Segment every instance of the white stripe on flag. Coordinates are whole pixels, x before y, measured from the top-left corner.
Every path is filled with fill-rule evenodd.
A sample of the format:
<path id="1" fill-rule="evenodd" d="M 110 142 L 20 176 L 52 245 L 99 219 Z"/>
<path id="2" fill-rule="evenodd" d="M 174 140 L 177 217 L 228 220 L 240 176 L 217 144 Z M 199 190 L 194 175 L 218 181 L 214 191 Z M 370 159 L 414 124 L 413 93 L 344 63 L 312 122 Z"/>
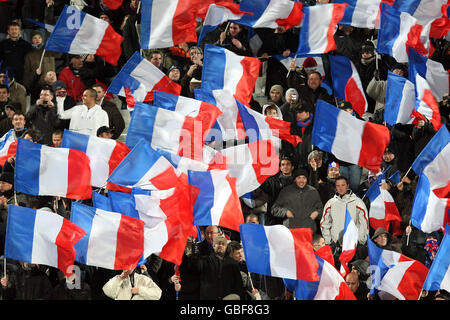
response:
<path id="1" fill-rule="evenodd" d="M 184 137 L 190 139 L 189 135 L 194 134 L 186 130 L 182 130 L 182 126 L 184 122 L 184 116 L 175 112 L 159 108 L 156 115 L 154 123 L 152 140 L 150 145 L 155 148 L 159 148 L 173 153 L 178 154 L 180 139 L 181 135 L 184 135 Z"/>
<path id="2" fill-rule="evenodd" d="M 69 149 L 63 148 L 53 148 L 42 145 L 41 152 L 39 179 L 39 194 L 43 195 L 66 196 L 68 188 L 68 163 Z"/>
<path id="3" fill-rule="evenodd" d="M 103 39 L 105 32 L 109 25 L 109 23 L 103 20 L 97 18 L 86 13 L 81 26 L 71 44 L 69 52 L 73 54 L 95 54 Z"/>
<path id="4" fill-rule="evenodd" d="M 147 195 L 134 195 L 135 201 L 135 208 L 139 213 L 140 219 L 144 221 L 145 228 L 152 228 L 161 222 L 167 219 L 166 214 L 161 210 L 160 205 L 160 198 L 154 197 Z"/>
<path id="5" fill-rule="evenodd" d="M 32 253 L 32 263 L 49 265 L 52 266 L 58 266 L 58 249 L 55 242 L 63 223 L 63 218 L 54 213 L 43 210 L 37 210 L 34 229 L 34 233 Z"/>
<path id="6" fill-rule="evenodd" d="M 399 290 L 398 287 L 408 269 L 416 261 L 406 261 L 402 262 L 398 262 L 394 267 L 389 269 L 383 278 L 380 285 L 377 289 L 388 293 L 394 296 L 400 300 L 405 300 L 405 298 Z"/>
<path id="7" fill-rule="evenodd" d="M 86 150 L 87 156 L 91 159 L 90 163 L 92 175 L 92 186 L 97 187 L 103 187 L 106 183 L 107 179 L 109 176 L 109 160 L 114 149 L 116 145 L 116 141 L 115 140 L 91 137 L 89 140 Z M 97 140 L 102 139 L 102 141 Z"/>
<path id="8" fill-rule="evenodd" d="M 344 111 L 340 111 L 337 120 L 335 139 L 332 146 L 332 152 L 338 159 L 352 163 L 357 164 L 359 159 L 360 153 L 362 146 L 362 136 L 364 128 L 364 124 L 359 120 L 355 117 L 349 114 Z"/>
<path id="9" fill-rule="evenodd" d="M 309 29 L 308 40 L 309 46 L 311 50 L 310 53 L 312 54 L 316 53 L 318 54 L 323 53 L 326 49 L 328 45 L 328 40 L 327 33 L 328 27 L 324 30 L 323 26 L 329 26 L 331 22 L 333 9 L 325 10 L 325 11 L 318 6 L 308 7 L 309 11 Z"/>
<path id="10" fill-rule="evenodd" d="M 281 225 L 275 225 L 277 226 L 264 227 L 269 244 L 270 252 L 270 258 L 271 276 L 293 279 L 297 279 L 297 267 L 295 253 L 294 240 L 291 232 L 285 227 Z"/>
<path id="11" fill-rule="evenodd" d="M 149 46 L 149 48 L 164 48 L 173 46 L 172 23 L 178 5 L 178 1 L 174 0 L 153 0 L 151 19 Z"/>
<path id="12" fill-rule="evenodd" d="M 225 68 L 223 76 L 224 78 L 224 85 L 223 90 L 227 91 L 233 94 L 236 93 L 238 84 L 243 75 L 244 70 L 241 63 L 244 57 L 238 55 L 228 50 L 224 50 L 226 58 Z"/>
<path id="13" fill-rule="evenodd" d="M 171 167 L 173 167 L 167 159 L 162 156 L 161 156 L 152 166 L 149 171 L 147 171 L 141 179 L 134 185 L 134 187 L 138 187 L 147 190 L 151 190 L 156 188 L 153 185 L 149 180 L 161 174 L 166 170 Z"/>
<path id="14" fill-rule="evenodd" d="M 227 203 L 232 193 L 231 188 L 226 179 L 227 171 L 221 170 L 214 170 L 210 172 L 211 174 L 212 181 L 214 188 L 214 199 L 213 208 L 211 208 L 211 215 L 212 225 L 219 225 L 219 223 L 223 210 Z"/>

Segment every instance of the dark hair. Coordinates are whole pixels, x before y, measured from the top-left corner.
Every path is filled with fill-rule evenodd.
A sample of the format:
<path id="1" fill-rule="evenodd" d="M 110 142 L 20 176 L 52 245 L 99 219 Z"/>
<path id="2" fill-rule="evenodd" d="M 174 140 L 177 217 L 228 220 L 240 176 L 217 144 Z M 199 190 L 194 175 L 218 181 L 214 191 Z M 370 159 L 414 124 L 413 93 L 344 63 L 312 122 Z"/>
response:
<path id="1" fill-rule="evenodd" d="M 148 57 L 151 59 L 152 58 L 154 54 L 160 54 L 162 58 L 163 54 L 162 51 L 158 50 L 152 50 L 148 55 Z"/>
<path id="2" fill-rule="evenodd" d="M 348 183 L 348 179 L 344 176 L 341 175 L 339 176 L 335 179 L 335 183 L 339 180 L 345 180 L 347 185 Z"/>
<path id="3" fill-rule="evenodd" d="M 308 75 L 308 80 L 310 76 L 310 75 L 314 74 L 314 73 L 318 75 L 321 80 L 322 78 L 322 76 L 320 72 L 316 70 L 311 71 Z"/>
<path id="4" fill-rule="evenodd" d="M 10 90 L 8 86 L 3 84 L 0 84 L 0 89 L 6 89 L 9 94 L 10 92 Z"/>
<path id="5" fill-rule="evenodd" d="M 58 129 L 54 131 L 53 130 L 52 135 L 59 135 L 63 136 L 64 131 L 62 129 Z"/>
<path id="6" fill-rule="evenodd" d="M 90 93 L 91 95 L 89 96 L 96 98 L 97 98 L 97 91 L 95 89 L 91 88 L 88 88 L 84 90 L 91 92 Z"/>
<path id="7" fill-rule="evenodd" d="M 264 114 L 266 114 L 267 110 L 273 110 L 277 111 L 278 114 L 278 109 L 276 105 L 273 103 L 269 103 L 266 107 L 264 111 Z"/>
<path id="8" fill-rule="evenodd" d="M 237 241 L 233 240 L 229 242 L 227 246 L 225 255 L 231 257 L 234 253 L 236 251 L 242 249 L 242 247 L 240 243 Z"/>
<path id="9" fill-rule="evenodd" d="M 10 22 L 7 26 L 7 30 L 9 30 L 10 27 L 13 26 L 19 26 L 17 27 L 21 28 L 21 25 L 15 21 Z"/>
<path id="10" fill-rule="evenodd" d="M 40 132 L 36 130 L 32 129 L 27 129 L 26 132 L 25 130 L 21 136 L 21 138 L 24 138 L 27 134 L 31 136 L 33 142 L 37 142 L 40 138 Z"/>
<path id="11" fill-rule="evenodd" d="M 13 116 L 14 119 L 14 116 L 19 115 L 21 115 L 25 117 L 25 113 L 21 110 L 16 110 Z"/>
<path id="12" fill-rule="evenodd" d="M 52 87 L 48 85 L 44 85 L 41 89 L 42 92 L 42 90 L 49 91 L 50 91 L 51 95 L 54 96 L 55 96 L 55 92 L 54 92 Z"/>
<path id="13" fill-rule="evenodd" d="M 317 242 L 322 238 L 324 237 L 320 234 L 318 233 L 313 233 L 312 243 L 316 243 Z"/>
<path id="14" fill-rule="evenodd" d="M 103 91 L 105 91 L 102 85 L 98 83 L 96 83 L 92 85 L 91 88 L 95 90 L 94 88 L 98 87 L 102 88 Z"/>

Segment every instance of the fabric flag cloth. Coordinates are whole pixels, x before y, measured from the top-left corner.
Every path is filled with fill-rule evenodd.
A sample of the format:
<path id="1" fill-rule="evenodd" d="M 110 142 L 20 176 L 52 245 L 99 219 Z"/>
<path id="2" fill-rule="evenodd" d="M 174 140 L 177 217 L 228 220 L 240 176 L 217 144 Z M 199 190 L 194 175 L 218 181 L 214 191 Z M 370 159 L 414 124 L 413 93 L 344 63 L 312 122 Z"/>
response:
<path id="1" fill-rule="evenodd" d="M 414 47 L 422 53 L 427 51 L 424 45 L 426 39 L 421 35 L 423 27 L 417 23 L 417 20 L 408 13 L 399 11 L 385 3 L 382 2 L 380 22 L 380 26 L 377 44 L 377 52 L 387 54 L 395 58 L 398 63 L 408 63 L 408 47 Z"/>
<path id="2" fill-rule="evenodd" d="M 390 140 L 390 132 L 387 127 L 377 124 L 360 120 L 346 112 L 335 107 L 319 99 L 316 108 L 316 113 L 312 133 L 312 144 L 324 151 L 334 154 L 338 159 L 364 167 L 373 172 L 379 172 L 382 161 L 382 156 Z"/>
<path id="3" fill-rule="evenodd" d="M 231 177 L 236 178 L 236 190 L 239 197 L 258 188 L 267 178 L 276 174 L 279 170 L 279 157 L 270 140 L 259 140 L 245 144 L 241 144 L 220 150 L 220 151 L 227 159 L 227 168 Z"/>
<path id="4" fill-rule="evenodd" d="M 440 113 L 439 106 L 426 80 L 418 74 L 416 74 L 416 100 L 415 109 L 412 114 L 420 119 L 424 117 L 430 121 L 436 131 L 437 131 L 443 126 Z M 421 115 L 417 115 L 418 112 Z"/>
<path id="5" fill-rule="evenodd" d="M 251 223 L 240 224 L 240 232 L 247 265 L 248 271 L 264 275 L 289 279 L 315 281 L 319 280 L 319 276 L 317 273 L 319 265 L 315 257 L 312 245 L 312 230 L 308 228 L 289 229 L 282 225 L 264 226 Z"/>
<path id="6" fill-rule="evenodd" d="M 141 139 L 110 175 L 108 181 L 118 185 L 130 188 L 140 188 L 146 190 L 166 190 L 175 187 L 179 180 L 179 173 L 165 157 L 152 148 L 148 141 Z"/>
<path id="7" fill-rule="evenodd" d="M 73 201 L 70 220 L 85 230 L 86 234 L 79 242 L 75 244 L 76 253 L 76 261 L 83 264 L 115 270 L 127 270 L 134 269 L 139 261 L 144 249 L 144 222 L 140 220 L 117 213 L 87 206 Z"/>
<path id="8" fill-rule="evenodd" d="M 123 0 L 102 0 L 103 4 L 109 9 L 111 10 L 115 10 L 119 9 L 122 5 L 123 4 Z"/>
<path id="9" fill-rule="evenodd" d="M 54 25 L 51 25 L 34 20 L 29 18 L 26 18 L 24 19 L 44 29 L 50 33 L 53 32 L 53 31 L 55 27 Z"/>
<path id="10" fill-rule="evenodd" d="M 394 299 L 403 300 L 418 300 L 420 293 L 428 272 L 428 268 L 420 262 L 394 251 L 381 249 L 371 239 L 367 234 L 367 239 L 369 259 L 370 268 L 372 275 L 372 288 L 370 292 L 371 295 L 378 294 L 381 300 L 390 300 Z"/>
<path id="11" fill-rule="evenodd" d="M 416 97 L 415 85 L 406 78 L 388 71 L 385 102 L 384 119 L 389 126 L 393 126 L 398 123 L 405 124 L 410 123 L 414 120 L 411 116 L 414 109 Z"/>
<path id="12" fill-rule="evenodd" d="M 406 12 L 415 18 L 416 18 L 419 24 L 424 26 L 441 17 L 442 15 L 441 10 L 443 5 L 447 4 L 447 0 L 397 0 L 393 2 L 392 6 L 396 9 L 402 12 Z"/>
<path id="13" fill-rule="evenodd" d="M 348 264 L 353 258 L 356 252 L 358 241 L 359 234 L 358 229 L 356 225 L 352 219 L 347 207 L 346 208 L 345 220 L 344 227 L 342 247 L 342 251 L 339 257 L 339 260 L 341 264 L 340 271 L 342 277 L 345 277 L 350 271 Z"/>
<path id="14" fill-rule="evenodd" d="M 216 106 L 210 103 L 183 96 L 173 94 L 160 91 L 155 91 L 153 105 L 157 107 L 176 112 L 189 117 L 196 117 L 201 110 L 206 111 L 212 108 L 216 108 Z"/>
<path id="15" fill-rule="evenodd" d="M 54 267 L 60 269 L 65 275 L 70 276 L 72 273 L 72 267 L 75 261 L 76 253 L 74 246 L 87 232 L 72 222 L 55 213 L 44 210 L 37 210 L 29 208 L 9 205 L 6 231 L 5 246 L 5 257 L 23 262 L 35 264 L 41 264 Z"/>
<path id="16" fill-rule="evenodd" d="M 333 37 L 338 24 L 344 16 L 345 10 L 348 4 L 344 3 L 334 3 L 305 7 L 303 9 L 304 15 L 299 34 L 299 43 L 297 51 L 297 54 L 301 55 L 306 54 L 322 54 L 336 49 L 337 47 Z"/>
<path id="17" fill-rule="evenodd" d="M 196 23 L 196 10 L 192 9 L 200 7 L 200 0 L 143 0 L 141 11 L 141 29 L 140 36 L 142 49 L 150 49 L 171 47 L 184 42 L 197 42 Z"/>
<path id="18" fill-rule="evenodd" d="M 178 95 L 181 93 L 181 86 L 173 81 L 166 75 L 149 61 L 142 56 L 136 51 L 115 77 L 107 90 L 107 92 L 121 96 L 126 97 L 126 89 L 129 89 L 134 100 L 138 102 L 149 101 L 153 100 L 153 92 L 157 90 Z"/>
<path id="19" fill-rule="evenodd" d="M 4 136 L 0 138 L 0 165 L 3 167 L 8 158 L 15 155 L 17 146 L 17 141 L 14 136 L 13 131 L 14 133 L 14 129 L 10 129 Z"/>
<path id="20" fill-rule="evenodd" d="M 450 4 L 446 4 L 448 5 L 443 5 L 441 8 L 442 15 L 441 17 L 434 20 L 431 24 L 430 33 L 430 37 L 433 38 L 438 38 L 436 39 L 442 38 L 448 35 L 448 33 L 450 30 L 450 21 L 449 17 L 450 11 Z"/>
<path id="21" fill-rule="evenodd" d="M 202 73 L 202 78 L 201 89 L 208 91 L 219 90 L 225 90 L 236 96 L 236 98 L 245 103 L 249 103 L 251 99 L 262 62 L 258 59 L 253 57 L 240 56 L 226 49 L 208 44 L 205 45 Z"/>
<path id="22" fill-rule="evenodd" d="M 333 88 L 335 93 L 336 98 L 350 102 L 353 108 L 360 117 L 367 111 L 368 105 L 367 101 L 359 74 L 353 63 L 346 56 L 336 56 L 330 55 L 329 57 Z"/>
<path id="23" fill-rule="evenodd" d="M 434 97 L 438 102 L 442 101 L 443 96 L 450 91 L 450 75 L 449 71 L 444 69 L 442 63 L 429 59 L 422 55 L 416 52 L 417 51 L 409 47 L 408 54 L 409 61 L 408 68 L 408 77 L 410 81 L 416 84 L 416 78 L 417 74 L 426 80 Z"/>
<path id="24" fill-rule="evenodd" d="M 240 10 L 239 4 L 226 2 L 222 2 L 215 4 L 211 4 L 208 9 L 200 34 L 198 38 L 198 44 L 200 44 L 201 40 L 210 32 L 214 31 L 218 26 L 227 21 L 231 21 L 240 19 L 244 15 L 253 13 L 245 12 Z"/>
<path id="25" fill-rule="evenodd" d="M 297 300 L 356 300 L 356 298 L 346 283 L 344 279 L 334 266 L 316 254 L 315 257 L 319 266 L 318 270 L 319 280 L 315 281 L 298 281 L 287 279 L 283 279 L 285 285 L 288 290 L 293 291 Z"/>
<path id="26" fill-rule="evenodd" d="M 206 15 L 210 5 L 219 3 L 218 4 L 220 5 L 224 3 L 233 3 L 233 0 L 202 0 L 197 8 L 196 17 L 201 19 L 203 22 L 206 18 Z"/>
<path id="27" fill-rule="evenodd" d="M 211 170 L 206 172 L 194 171 L 188 171 L 188 181 L 191 192 L 191 205 L 193 206 L 194 218 L 194 225 L 206 226 L 211 225 L 218 225 L 239 232 L 239 224 L 244 224 L 244 217 L 239 198 L 236 191 L 236 178 L 231 178 L 226 170 Z"/>
<path id="28" fill-rule="evenodd" d="M 348 5 L 345 9 L 345 13 L 343 19 L 338 23 L 341 25 L 348 25 L 359 28 L 363 28 L 374 29 L 379 27 L 379 22 L 380 6 L 383 0 L 334 0 L 333 3 L 347 3 Z"/>
<path id="29" fill-rule="evenodd" d="M 450 225 L 446 225 L 445 232 L 444 236 L 439 246 L 438 251 L 432 263 L 423 287 L 424 290 L 430 291 L 445 290 L 450 293 Z"/>
<path id="30" fill-rule="evenodd" d="M 296 2 L 289 0 L 241 0 L 240 5 L 241 10 L 252 12 L 254 16 L 246 16 L 240 19 L 237 23 L 254 28 L 270 28 L 275 29 L 282 26 L 286 30 L 300 25 L 304 16 L 303 11 L 303 4 L 300 2 Z"/>
<path id="31" fill-rule="evenodd" d="M 201 161 L 202 159 L 202 151 L 206 137 L 217 118 L 222 112 L 217 108 L 212 106 L 199 112 L 196 117 L 189 117 L 177 112 L 141 103 L 136 103 L 129 125 L 125 142 L 131 148 L 135 146 L 142 137 L 150 142 L 152 147 L 162 149 L 178 155 Z"/>
<path id="32" fill-rule="evenodd" d="M 111 139 L 107 139 L 78 133 L 66 130 L 64 132 L 61 147 L 78 150 L 84 152 L 89 157 L 92 176 L 91 179 L 92 186 L 97 187 L 102 187 L 106 186 L 107 180 L 110 175 L 117 166 L 126 156 L 131 151 L 124 143 Z"/>
<path id="33" fill-rule="evenodd" d="M 400 214 L 393 198 L 389 191 L 381 188 L 382 181 L 386 179 L 385 171 L 378 176 L 376 181 L 370 186 L 366 193 L 366 195 L 370 202 L 369 215 L 369 222 L 371 227 L 375 230 L 379 228 L 382 228 L 388 231 L 390 230 L 390 226 L 392 226 L 392 235 L 397 236 L 402 234 L 402 230 L 400 226 L 401 218 Z"/>
<path id="34" fill-rule="evenodd" d="M 91 171 L 89 158 L 85 153 L 78 150 L 63 148 L 54 148 L 39 144 L 20 138 L 18 139 L 14 174 L 15 180 L 14 188 L 16 192 L 21 192 L 25 194 L 41 196 L 59 196 L 72 199 L 88 199 L 92 197 L 91 180 Z"/>
<path id="35" fill-rule="evenodd" d="M 116 66 L 122 51 L 121 44 L 124 38 L 115 31 L 109 23 L 77 9 L 75 7 L 66 5 L 60 15 L 53 31 L 50 35 L 45 47 L 46 50 L 73 54 L 94 54 L 100 56 L 108 63 Z"/>

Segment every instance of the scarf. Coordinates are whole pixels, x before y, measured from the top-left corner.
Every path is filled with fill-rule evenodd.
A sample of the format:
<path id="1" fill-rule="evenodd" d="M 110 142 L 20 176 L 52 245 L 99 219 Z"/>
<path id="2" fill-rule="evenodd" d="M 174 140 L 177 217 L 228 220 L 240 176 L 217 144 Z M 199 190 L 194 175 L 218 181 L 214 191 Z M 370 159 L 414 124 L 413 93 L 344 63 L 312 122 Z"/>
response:
<path id="1" fill-rule="evenodd" d="M 366 66 L 368 65 L 375 59 L 375 55 L 369 58 L 361 58 L 361 63 Z"/>
<path id="2" fill-rule="evenodd" d="M 301 129 L 302 135 L 306 129 L 312 122 L 313 118 L 313 114 L 311 113 L 310 112 L 310 117 L 304 121 L 298 121 L 296 122 L 297 124 Z"/>
<path id="3" fill-rule="evenodd" d="M 431 239 L 426 241 L 424 249 L 425 249 L 428 255 L 428 259 L 426 259 L 425 264 L 428 268 L 430 267 L 436 255 L 438 249 L 438 245 L 437 240 Z"/>

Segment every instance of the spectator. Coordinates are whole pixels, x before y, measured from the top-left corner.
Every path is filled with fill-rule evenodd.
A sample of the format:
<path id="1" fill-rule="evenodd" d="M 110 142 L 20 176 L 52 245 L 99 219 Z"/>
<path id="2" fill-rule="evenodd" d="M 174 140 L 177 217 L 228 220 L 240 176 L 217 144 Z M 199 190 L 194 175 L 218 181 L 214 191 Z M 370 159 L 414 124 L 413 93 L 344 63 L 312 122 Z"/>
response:
<path id="1" fill-rule="evenodd" d="M 286 101 L 280 108 L 282 113 L 283 119 L 283 120 L 287 121 L 292 122 L 296 121 L 296 110 L 295 110 L 298 105 L 298 102 L 299 98 L 297 90 L 293 88 L 290 88 L 286 90 L 285 97 Z"/>
<path id="2" fill-rule="evenodd" d="M 59 80 L 57 80 L 53 82 L 52 88 L 55 94 L 56 100 L 57 110 L 62 110 L 66 111 L 70 109 L 76 105 L 77 104 L 75 100 L 70 96 L 67 95 L 66 85 L 63 81 Z M 70 121 L 69 119 L 61 119 L 61 127 L 67 129 L 69 129 Z"/>
<path id="3" fill-rule="evenodd" d="M 247 33 L 243 26 L 236 23 L 230 22 L 227 30 L 220 33 L 219 38 L 215 44 L 233 52 L 238 55 L 243 56 L 253 56 L 250 50 L 250 46 L 247 37 Z"/>
<path id="4" fill-rule="evenodd" d="M 55 91 L 54 86 L 56 82 L 65 84 L 63 81 L 58 81 L 57 76 L 55 71 L 47 71 L 43 79 L 44 80 L 42 86 L 37 83 L 39 79 L 37 76 L 33 77 L 32 83 L 28 92 L 30 95 L 30 104 L 33 105 L 39 97 L 41 89 L 45 86 L 49 86 L 53 88 L 54 92 Z"/>
<path id="5" fill-rule="evenodd" d="M 163 55 L 163 53 L 162 52 L 158 50 L 153 50 L 155 51 L 150 52 L 148 56 L 147 55 L 147 60 L 149 61 L 162 72 L 165 74 L 169 71 L 162 65 Z"/>
<path id="6" fill-rule="evenodd" d="M 102 126 L 108 126 L 109 124 L 108 114 L 96 103 L 97 92 L 93 89 L 86 89 L 83 94 L 83 105 L 77 105 L 65 112 L 58 104 L 58 114 L 61 119 L 70 119 L 70 123 L 69 130 L 89 135 L 95 136 L 98 129 Z"/>
<path id="7" fill-rule="evenodd" d="M 201 82 L 202 73 L 203 57 L 203 52 L 201 48 L 193 46 L 189 49 L 189 54 L 191 63 L 188 67 L 188 69 L 181 81 L 182 89 L 181 95 L 183 96 L 190 97 L 194 98 L 193 90 L 190 82 L 197 83 Z"/>
<path id="8" fill-rule="evenodd" d="M 367 295 L 369 291 L 366 287 L 361 285 L 360 280 L 357 273 L 355 272 L 350 272 L 345 276 L 345 280 L 350 289 L 353 293 L 355 296 L 357 300 L 367 300 Z"/>
<path id="9" fill-rule="evenodd" d="M 251 223 L 260 224 L 259 219 L 259 217 L 255 214 L 249 214 L 246 218 L 245 222 L 247 223 Z"/>
<path id="10" fill-rule="evenodd" d="M 277 84 L 272 86 L 269 93 L 269 102 L 276 104 L 279 108 L 280 107 L 284 104 L 283 97 L 283 93 L 284 91 L 282 86 Z"/>
<path id="11" fill-rule="evenodd" d="M 323 180 L 319 179 L 318 172 L 317 170 L 310 171 L 310 177 L 309 179 L 311 186 L 315 187 L 319 193 L 323 206 L 330 199 L 335 195 L 336 191 L 335 187 L 336 179 L 340 176 L 340 172 L 339 165 L 335 162 L 331 162 L 328 166 L 327 173 L 327 177 Z"/>
<path id="12" fill-rule="evenodd" d="M 383 249 L 388 250 L 395 251 L 401 253 L 401 249 L 399 248 L 398 243 L 393 243 L 393 240 L 391 234 L 383 228 L 382 229 L 381 227 L 376 229 L 371 239 L 377 246 Z"/>
<path id="13" fill-rule="evenodd" d="M 66 84 L 67 95 L 73 98 L 77 102 L 82 101 L 82 96 L 86 86 L 81 76 L 83 71 L 83 58 L 79 55 L 71 55 L 69 63 L 59 74 L 58 79 L 62 81 Z"/>
<path id="14" fill-rule="evenodd" d="M 61 147 L 63 135 L 63 130 L 55 130 L 52 134 L 52 145 L 50 146 L 57 148 Z"/>
<path id="15" fill-rule="evenodd" d="M 359 62 L 359 57 L 360 49 L 362 45 L 365 40 L 365 37 L 360 28 L 356 28 L 352 26 L 344 25 L 339 25 L 334 35 L 334 39 L 336 43 L 337 48 L 334 54 L 345 56 L 351 60 L 355 64 Z"/>
<path id="16" fill-rule="evenodd" d="M 97 137 L 108 139 L 112 139 L 112 131 L 109 127 L 105 126 L 101 126 L 97 131 Z"/>
<path id="17" fill-rule="evenodd" d="M 167 72 L 167 76 L 168 76 L 170 80 L 179 84 L 181 83 L 181 69 L 176 65 L 172 65 Z"/>
<path id="18" fill-rule="evenodd" d="M 10 104 L 6 104 L 4 108 L 6 111 L 6 118 L 0 120 L 0 136 L 2 136 L 6 134 L 9 130 L 13 129 L 12 120 L 13 115 L 15 114 L 16 108 L 14 105 Z M 1 91 L 1 87 L 0 89 Z M 0 95 L 1 97 L 1 93 Z"/>
<path id="19" fill-rule="evenodd" d="M 3 71 L 0 71 L 0 84 L 7 85 L 9 89 L 10 97 L 10 101 L 20 107 L 23 112 L 26 112 L 27 108 L 27 102 L 26 97 L 27 93 L 25 87 L 21 84 L 16 81 L 14 77 L 14 71 L 8 68 Z"/>
<path id="20" fill-rule="evenodd" d="M 6 107 L 7 105 L 11 105 L 10 94 L 9 87 L 3 84 L 0 84 L 0 119 L 4 119 L 7 118 L 7 112 Z M 4 80 L 5 75 L 6 74 L 0 74 L 0 79 L 2 76 Z"/>

